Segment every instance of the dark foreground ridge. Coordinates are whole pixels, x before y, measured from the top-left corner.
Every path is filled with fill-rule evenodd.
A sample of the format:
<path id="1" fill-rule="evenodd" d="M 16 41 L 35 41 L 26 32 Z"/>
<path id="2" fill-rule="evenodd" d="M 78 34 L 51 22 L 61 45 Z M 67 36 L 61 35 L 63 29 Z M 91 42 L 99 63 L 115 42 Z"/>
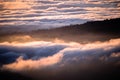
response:
<path id="1" fill-rule="evenodd" d="M 0 35 L 1 37 L 0 41 L 6 41 L 3 39 L 2 38 L 6 37 L 8 40 L 8 37 L 17 36 L 29 35 L 30 36 L 34 39 L 37 40 L 43 40 L 50 41 L 56 39 L 56 38 L 59 39 L 66 41 L 67 41 L 84 42 L 82 41 L 86 42 L 99 41 L 104 41 L 115 38 L 120 38 L 120 18 L 116 18 L 118 19 L 113 19 L 101 21 L 94 21 L 88 22 L 84 24 L 80 24 L 67 26 L 62 27 L 53 29 L 38 30 L 34 30 L 29 32 L 21 32 L 14 30 L 11 33 L 8 31 L 4 33 L 3 34 L 1 30 L 0 33 L 1 31 Z M 14 41 L 14 37 L 13 40 L 10 41 Z"/>
<path id="2" fill-rule="evenodd" d="M 101 64 L 97 63 L 95 64 L 91 64 L 84 68 L 81 68 L 78 63 L 78 65 L 71 66 L 67 66 L 67 68 L 62 67 L 64 68 L 61 70 L 62 69 L 57 69 L 57 71 L 55 74 L 54 71 L 50 70 L 49 69 L 45 71 L 46 70 L 41 71 L 43 70 L 38 70 L 37 72 L 37 70 L 30 72 L 31 71 L 26 72 L 28 73 L 27 77 L 29 74 L 29 78 L 28 76 L 27 78 L 25 74 L 24 76 L 14 72 L 4 71 L 0 71 L 0 79 L 3 80 L 119 80 L 120 76 L 120 67 L 119 65 L 115 66 L 113 62 L 113 64 Z M 32 79 L 31 77 L 32 75 Z"/>
<path id="3" fill-rule="evenodd" d="M 12 72 L 0 70 L 0 80 L 33 80 L 31 78 L 24 76 L 15 72 Z"/>

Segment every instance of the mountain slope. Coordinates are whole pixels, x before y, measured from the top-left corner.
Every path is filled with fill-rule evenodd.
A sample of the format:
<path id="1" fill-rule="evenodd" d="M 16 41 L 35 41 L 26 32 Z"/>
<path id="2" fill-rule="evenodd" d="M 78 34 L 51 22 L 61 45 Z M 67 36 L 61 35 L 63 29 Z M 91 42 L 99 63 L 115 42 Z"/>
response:
<path id="1" fill-rule="evenodd" d="M 80 24 L 79 26 L 79 24 L 75 25 L 65 26 L 58 28 L 51 29 L 37 30 L 30 31 L 28 32 L 29 31 L 17 32 L 16 30 L 11 32 L 7 31 L 7 32 L 2 33 L 2 31 L 0 31 L 0 35 L 1 37 L 0 41 L 15 41 L 17 40 L 13 37 L 20 37 L 21 40 L 19 41 L 32 41 L 31 39 L 23 40 L 23 36 L 26 35 L 31 37 L 32 39 L 37 40 L 54 41 L 52 40 L 58 39 L 63 40 L 69 42 L 67 41 L 83 42 L 101 41 L 103 41 L 115 38 L 120 38 L 120 18 L 115 19 L 100 21 L 94 21 L 88 22 L 84 24 Z"/>

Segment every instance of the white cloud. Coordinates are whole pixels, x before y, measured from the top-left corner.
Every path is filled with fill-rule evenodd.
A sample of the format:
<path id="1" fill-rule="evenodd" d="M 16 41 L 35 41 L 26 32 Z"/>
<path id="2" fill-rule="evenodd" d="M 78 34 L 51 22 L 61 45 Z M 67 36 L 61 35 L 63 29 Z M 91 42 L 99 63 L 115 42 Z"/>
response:
<path id="1" fill-rule="evenodd" d="M 40 58 L 42 59 L 34 60 L 30 60 L 32 59 L 27 60 L 23 60 L 22 56 L 17 59 L 16 62 L 6 65 L 3 66 L 3 68 L 4 68 L 17 71 L 26 70 L 33 70 L 31 69 L 35 70 L 33 69 L 38 69 L 49 66 L 53 65 L 59 62 L 62 58 L 63 54 L 54 54 L 56 55 Z"/>

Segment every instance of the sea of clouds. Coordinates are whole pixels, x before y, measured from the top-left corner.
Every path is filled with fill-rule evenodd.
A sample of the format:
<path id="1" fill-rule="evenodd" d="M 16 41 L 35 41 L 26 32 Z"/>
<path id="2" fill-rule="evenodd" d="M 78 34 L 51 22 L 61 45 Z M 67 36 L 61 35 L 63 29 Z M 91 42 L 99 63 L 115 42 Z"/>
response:
<path id="1" fill-rule="evenodd" d="M 110 64 L 110 66 L 106 68 L 109 70 L 108 72 L 115 68 L 111 68 L 113 66 L 120 66 L 120 39 L 111 39 L 111 40 L 103 42 L 98 41 L 90 43 L 87 43 L 83 44 L 75 42 L 71 42 L 67 43 L 62 41 L 54 42 L 39 41 L 27 42 L 23 43 L 13 42 L 12 43 L 6 42 L 0 43 L 0 69 L 2 70 L 6 70 L 15 72 L 19 73 L 23 75 L 26 75 L 35 79 L 35 80 L 43 78 L 42 80 L 56 79 L 56 77 L 63 80 L 67 79 L 64 77 L 70 78 L 70 76 L 72 80 L 75 78 L 73 77 L 81 77 L 77 75 L 80 74 L 84 76 L 86 75 L 86 73 L 89 75 L 88 73 L 96 75 L 96 71 L 107 69 L 104 67 Z M 104 73 L 105 73 L 105 71 L 101 72 Z M 52 75 L 52 79 L 51 77 Z"/>
<path id="2" fill-rule="evenodd" d="M 104 42 L 97 42 L 82 44 L 74 42 L 67 43 L 53 42 L 38 41 L 34 42 L 20 43 L 7 43 L 9 42 L 0 43 L 0 62 L 2 66 L 2 68 L 7 69 L 18 71 L 21 70 L 40 69 L 43 67 L 49 66 L 60 65 L 73 64 L 78 63 L 76 64 L 85 63 L 89 63 L 98 61 L 102 62 L 106 62 L 106 63 L 110 61 L 111 62 L 119 63 L 120 58 L 120 39 L 112 39 L 112 40 Z"/>

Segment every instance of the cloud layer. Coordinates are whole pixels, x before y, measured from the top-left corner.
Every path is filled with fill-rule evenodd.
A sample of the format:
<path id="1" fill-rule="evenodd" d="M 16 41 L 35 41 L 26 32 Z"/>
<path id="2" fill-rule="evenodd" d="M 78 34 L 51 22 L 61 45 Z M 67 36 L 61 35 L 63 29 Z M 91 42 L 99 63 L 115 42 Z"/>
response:
<path id="1" fill-rule="evenodd" d="M 32 42 L 21 44 L 23 43 L 1 43 L 0 46 L 1 55 L 0 53 L 1 61 L 0 63 L 3 64 L 3 68 L 7 68 L 11 70 L 22 70 L 39 69 L 43 67 L 50 66 L 52 65 L 53 66 L 56 64 L 63 65 L 70 64 L 70 65 L 75 63 L 78 64 L 78 63 L 81 64 L 85 62 L 86 63 L 92 63 L 96 61 L 105 62 L 112 62 L 116 61 L 115 63 L 119 62 L 120 46 L 120 39 L 115 39 L 105 42 L 97 42 L 85 44 L 75 43 L 76 42 L 64 43 L 65 42 L 61 43 L 56 42 L 56 43 L 40 41 L 36 42 Z"/>
<path id="2" fill-rule="evenodd" d="M 116 70 L 116 65 L 117 67 L 120 66 L 120 39 L 111 39 L 111 40 L 104 42 L 99 42 L 99 41 L 91 43 L 82 44 L 74 42 L 64 43 L 66 42 L 60 41 L 52 42 L 38 41 L 23 43 L 15 43 L 17 42 L 10 43 L 6 42 L 2 43 L 0 43 L 0 59 L 1 69 L 4 70 L 14 71 L 23 75 L 25 75 L 31 77 L 36 80 L 42 79 L 43 80 L 55 79 L 59 80 L 60 79 L 64 80 L 69 79 L 69 78 L 73 80 L 78 78 L 78 80 L 82 78 L 86 78 L 85 75 L 88 76 L 88 74 L 91 78 L 91 80 L 96 73 L 97 70 L 97 76 L 103 75 L 105 74 L 109 75 L 109 72 L 113 72 L 115 68 L 115 72 L 114 74 L 116 74 L 116 71 L 118 72 L 119 70 Z M 82 79 L 85 80 L 89 80 L 87 79 Z M 105 71 L 108 70 L 110 71 Z"/>
<path id="3" fill-rule="evenodd" d="M 37 26 L 36 28 L 39 29 L 48 28 L 52 28 L 59 27 L 64 25 L 77 24 L 85 23 L 86 21 L 93 20 L 101 20 L 111 18 L 115 18 L 120 17 L 120 4 L 119 0 L 83 0 L 74 0 L 76 1 L 70 0 L 63 1 L 61 0 L 44 0 L 46 1 L 40 0 L 30 0 L 32 1 L 24 0 L 11 0 L 13 1 L 7 0 L 9 1 L 4 0 L 0 2 L 1 9 L 0 7 L 0 14 L 3 16 L 0 16 L 0 25 L 3 26 L 7 25 L 17 27 L 19 25 L 25 25 L 23 26 L 32 25 Z M 41 26 L 38 26 L 39 24 Z M 31 29 L 35 29 L 33 28 L 31 28 Z M 15 26 L 16 24 L 17 26 Z M 28 27 L 30 28 L 29 26 Z M 28 28 L 27 29 L 28 31 Z"/>

